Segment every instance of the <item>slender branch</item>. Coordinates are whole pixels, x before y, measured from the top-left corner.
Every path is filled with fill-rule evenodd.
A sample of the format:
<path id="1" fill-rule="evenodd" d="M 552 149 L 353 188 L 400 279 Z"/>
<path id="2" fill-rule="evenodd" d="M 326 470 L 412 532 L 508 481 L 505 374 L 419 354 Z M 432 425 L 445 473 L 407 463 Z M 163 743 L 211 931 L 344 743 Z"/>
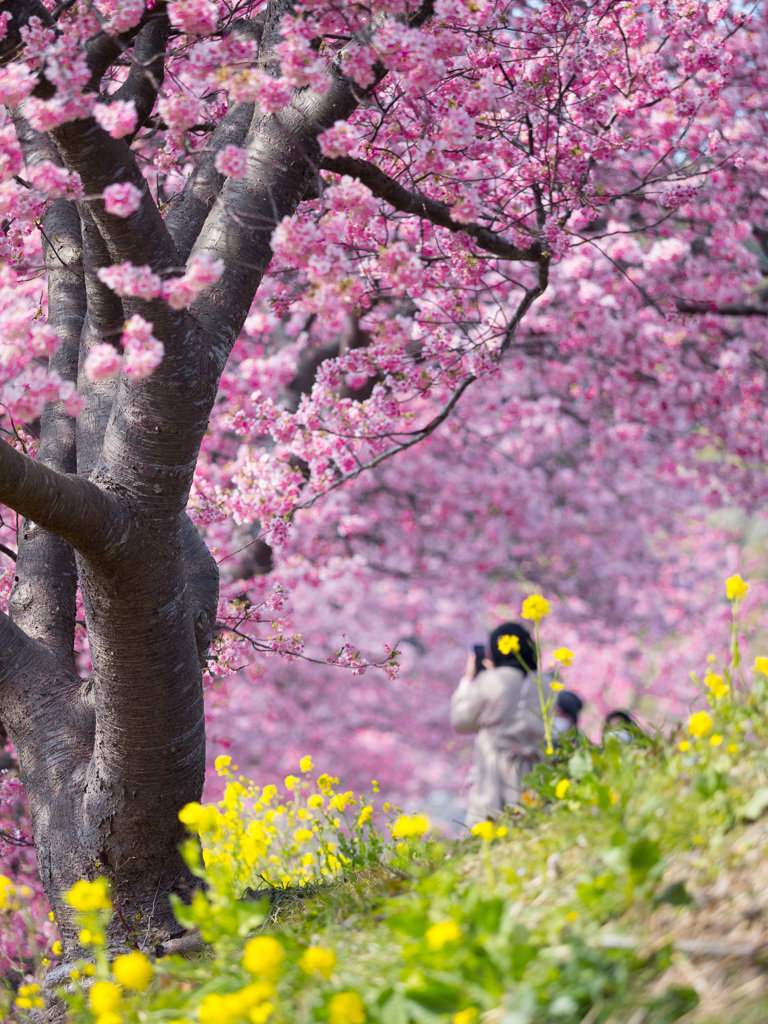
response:
<path id="1" fill-rule="evenodd" d="M 18 554 L 4 544 L 0 543 L 0 553 L 5 554 L 9 558 L 15 562 Z"/>
<path id="2" fill-rule="evenodd" d="M 744 303 L 736 303 L 719 305 L 715 303 L 703 301 L 697 302 L 690 302 L 682 300 L 676 300 L 676 307 L 679 312 L 689 314 L 704 314 L 747 317 L 754 316 L 768 316 L 768 306 L 761 306 Z"/>
<path id="3" fill-rule="evenodd" d="M 127 537 L 128 518 L 117 499 L 93 483 L 82 478 L 58 472 L 16 450 L 8 443 L 0 440 L 0 501 L 26 518 L 67 540 L 76 549 L 105 565 Z"/>
<path id="4" fill-rule="evenodd" d="M 525 314 L 536 299 L 542 295 L 547 288 L 549 273 L 549 258 L 543 256 L 539 259 L 538 268 L 538 278 L 535 286 L 527 290 L 517 307 L 510 323 L 506 330 L 497 358 L 501 359 L 509 347 Z"/>
<path id="5" fill-rule="evenodd" d="M 448 417 L 467 388 L 479 378 L 470 374 L 461 384 L 440 413 L 436 416 L 421 430 L 417 432 L 407 441 L 379 454 L 368 462 L 359 466 L 354 470 L 342 476 L 326 489 L 306 501 L 296 505 L 291 514 L 297 511 L 311 507 L 319 500 L 332 491 L 340 487 L 386 460 L 419 443 L 436 430 Z"/>
<path id="6" fill-rule="evenodd" d="M 534 262 L 540 258 L 542 251 L 540 243 L 536 242 L 524 249 L 509 242 L 499 234 L 473 222 L 465 224 L 454 220 L 451 215 L 451 208 L 444 202 L 432 199 L 418 192 L 410 191 L 369 161 L 349 157 L 337 158 L 322 157 L 319 164 L 320 168 L 342 175 L 348 175 L 360 181 L 377 197 L 383 199 L 399 211 L 421 217 L 436 225 L 456 233 L 462 232 L 473 238 L 483 250 L 504 259 Z"/>

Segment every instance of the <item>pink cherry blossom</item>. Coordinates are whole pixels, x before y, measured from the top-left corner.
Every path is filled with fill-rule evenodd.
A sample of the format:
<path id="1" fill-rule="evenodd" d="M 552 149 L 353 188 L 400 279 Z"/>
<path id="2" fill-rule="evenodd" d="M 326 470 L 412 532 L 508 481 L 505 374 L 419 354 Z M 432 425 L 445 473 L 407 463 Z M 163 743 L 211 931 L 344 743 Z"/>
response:
<path id="1" fill-rule="evenodd" d="M 177 131 L 183 131 L 193 126 L 203 118 L 204 112 L 204 105 L 202 101 L 193 97 L 182 94 L 175 94 L 160 99 L 158 103 L 158 112 L 169 127 Z"/>
<path id="2" fill-rule="evenodd" d="M 118 217 L 127 217 L 138 210 L 141 204 L 142 192 L 131 183 L 126 182 L 110 185 L 105 189 L 103 195 L 106 211 Z"/>
<path id="3" fill-rule="evenodd" d="M 169 5 L 169 17 L 172 24 L 183 31 L 192 35 L 208 35 L 215 30 L 218 19 L 218 9 L 216 4 L 210 0 L 173 0 Z"/>
<path id="4" fill-rule="evenodd" d="M 140 22 L 145 10 L 145 0 L 99 0 L 97 7 L 103 18 L 103 28 L 112 35 L 118 35 L 132 28 Z"/>
<path id="5" fill-rule="evenodd" d="M 34 89 L 36 82 L 36 76 L 25 64 L 18 62 L 12 62 L 0 68 L 0 103 L 10 107 L 19 105 Z"/>
<path id="6" fill-rule="evenodd" d="M 323 154 L 330 157 L 348 156 L 356 147 L 358 140 L 354 130 L 346 121 L 337 121 L 332 127 L 319 135 L 318 140 Z"/>
<path id="7" fill-rule="evenodd" d="M 93 114 L 98 124 L 114 138 L 121 138 L 133 132 L 137 119 L 137 113 L 134 101 L 116 100 L 108 104 L 95 104 Z"/>
<path id="8" fill-rule="evenodd" d="M 29 178 L 34 187 L 53 197 L 81 198 L 83 194 L 82 182 L 78 173 L 69 171 L 46 159 L 29 170 Z"/>
<path id="9" fill-rule="evenodd" d="M 100 280 L 119 295 L 137 297 L 147 301 L 160 295 L 162 287 L 162 280 L 158 275 L 154 274 L 148 265 L 136 267 L 128 260 L 126 263 L 106 268 L 101 268 L 97 271 L 97 275 Z"/>
<path id="10" fill-rule="evenodd" d="M 93 347 L 84 361 L 83 369 L 89 380 L 98 381 L 107 379 L 115 375 L 120 369 L 122 358 L 114 346 L 108 343 L 100 343 Z"/>
<path id="11" fill-rule="evenodd" d="M 217 170 L 220 173 L 233 178 L 240 178 L 244 177 L 247 171 L 247 154 L 245 150 L 240 147 L 232 145 L 228 145 L 217 151 L 214 163 Z"/>
<path id="12" fill-rule="evenodd" d="M 121 339 L 125 352 L 123 367 L 125 373 L 129 376 L 136 378 L 145 378 L 151 376 L 154 371 L 161 363 L 164 355 L 164 346 L 152 333 L 152 324 L 145 320 L 140 315 L 134 315 L 126 322 Z"/>

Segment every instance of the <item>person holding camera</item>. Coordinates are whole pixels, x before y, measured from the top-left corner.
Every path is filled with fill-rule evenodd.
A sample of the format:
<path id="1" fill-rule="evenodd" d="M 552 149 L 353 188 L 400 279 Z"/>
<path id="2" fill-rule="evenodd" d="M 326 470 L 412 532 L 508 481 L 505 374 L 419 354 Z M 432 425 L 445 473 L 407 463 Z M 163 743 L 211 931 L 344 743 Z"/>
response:
<path id="1" fill-rule="evenodd" d="M 479 822 L 498 816 L 504 808 L 519 802 L 523 778 L 541 758 L 545 733 L 539 696 L 536 684 L 537 656 L 535 644 L 528 630 L 520 624 L 507 622 L 497 627 L 490 635 L 490 659 L 484 658 L 484 651 L 475 649 L 470 655 L 465 672 L 451 700 L 451 724 L 460 733 L 475 733 L 474 757 L 469 798 L 465 824 L 470 828 Z"/>

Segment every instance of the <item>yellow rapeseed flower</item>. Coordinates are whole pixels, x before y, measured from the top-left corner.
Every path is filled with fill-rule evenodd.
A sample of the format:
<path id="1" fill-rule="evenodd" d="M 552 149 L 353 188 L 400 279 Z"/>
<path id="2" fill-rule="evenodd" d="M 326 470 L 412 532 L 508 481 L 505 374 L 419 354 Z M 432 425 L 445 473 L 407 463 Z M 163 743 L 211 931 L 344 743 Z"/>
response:
<path id="1" fill-rule="evenodd" d="M 522 606 L 522 617 L 537 622 L 547 615 L 550 609 L 548 601 L 541 594 L 534 594 L 525 599 Z"/>
<path id="2" fill-rule="evenodd" d="M 365 1008 L 362 1000 L 356 992 L 348 991 L 336 993 L 328 1003 L 328 1018 L 329 1024 L 364 1024 L 366 1017 Z"/>
<path id="3" fill-rule="evenodd" d="M 396 838 L 403 838 L 413 836 L 421 836 L 429 829 L 429 821 L 427 817 L 422 815 L 406 816 L 408 815 L 400 815 L 392 828 L 392 835 Z"/>
<path id="4" fill-rule="evenodd" d="M 111 982 L 105 981 L 96 981 L 90 989 L 88 1001 L 91 1008 L 97 1015 L 102 1015 L 114 1011 L 121 1002 L 122 996 L 120 988 Z"/>
<path id="5" fill-rule="evenodd" d="M 75 883 L 65 896 L 65 900 L 78 911 L 85 912 L 104 909 L 111 910 L 110 887 L 108 880 L 102 876 L 92 881 L 80 880 Z"/>
<path id="6" fill-rule="evenodd" d="M 295 830 L 294 835 L 295 841 L 300 844 L 308 841 L 313 838 L 313 832 L 305 828 Z"/>
<path id="7" fill-rule="evenodd" d="M 718 746 L 722 744 L 723 740 L 723 735 L 715 733 L 710 738 L 710 744 L 713 746 Z"/>
<path id="8" fill-rule="evenodd" d="M 569 667 L 571 664 L 575 653 L 564 647 L 561 647 L 553 652 L 553 657 L 564 665 Z"/>
<path id="9" fill-rule="evenodd" d="M 690 742 L 687 740 L 682 740 L 679 744 L 678 749 L 684 752 L 690 750 Z"/>
<path id="10" fill-rule="evenodd" d="M 218 826 L 219 815 L 214 806 L 210 805 L 204 806 L 197 802 L 189 802 L 178 813 L 179 820 L 191 831 L 200 833 L 214 831 Z"/>
<path id="11" fill-rule="evenodd" d="M 310 755 L 307 755 L 300 760 L 300 768 L 301 772 L 307 772 L 312 770 L 314 766 Z"/>
<path id="12" fill-rule="evenodd" d="M 747 583 L 737 574 L 726 579 L 726 592 L 728 600 L 739 600 L 747 594 L 749 587 Z"/>
<path id="13" fill-rule="evenodd" d="M 60 956 L 62 953 L 62 945 L 60 940 L 55 940 L 51 947 L 52 953 L 56 956 Z"/>
<path id="14" fill-rule="evenodd" d="M 518 636 L 506 634 L 498 638 L 497 642 L 497 646 L 500 653 L 505 656 L 509 655 L 511 653 L 519 653 L 520 649 L 520 642 Z"/>
<path id="15" fill-rule="evenodd" d="M 256 977 L 271 980 L 277 977 L 280 971 L 284 954 L 283 946 L 273 936 L 256 936 L 245 945 L 242 963 L 246 970 Z"/>
<path id="16" fill-rule="evenodd" d="M 724 681 L 722 676 L 712 672 L 708 672 L 704 680 L 707 686 L 711 691 L 715 699 L 720 699 L 728 693 L 729 687 Z"/>
<path id="17" fill-rule="evenodd" d="M 438 951 L 448 944 L 460 941 L 462 934 L 459 925 L 453 920 L 449 919 L 435 924 L 428 928 L 425 934 L 425 940 L 429 949 L 433 951 Z"/>
<path id="18" fill-rule="evenodd" d="M 319 808 L 323 806 L 324 800 L 323 796 L 319 794 L 314 794 L 309 797 L 307 803 L 309 807 L 314 809 Z"/>
<path id="19" fill-rule="evenodd" d="M 755 660 L 755 670 L 765 675 L 768 675 L 768 657 L 762 656 L 758 656 Z"/>
<path id="20" fill-rule="evenodd" d="M 496 828 L 495 833 L 496 838 L 501 838 L 505 837 L 508 833 L 508 826 L 500 826 Z"/>
<path id="21" fill-rule="evenodd" d="M 17 995 L 15 1002 L 16 1006 L 22 1009 L 43 1008 L 46 1004 L 39 994 L 41 986 L 37 983 L 29 983 L 18 988 Z"/>
<path id="22" fill-rule="evenodd" d="M 215 759 L 214 766 L 218 774 L 225 774 L 230 765 L 232 760 L 230 756 L 224 755 L 220 755 Z"/>
<path id="23" fill-rule="evenodd" d="M 317 784 L 321 791 L 326 795 L 330 795 L 334 785 L 338 783 L 338 779 L 333 777 L 326 773 L 322 773 L 317 780 Z"/>
<path id="24" fill-rule="evenodd" d="M 153 967 L 151 962 L 145 954 L 139 951 L 135 951 L 118 957 L 113 961 L 112 970 L 117 981 L 121 986 L 143 992 L 150 984 L 153 976 Z"/>
<path id="25" fill-rule="evenodd" d="M 735 743 L 730 743 L 727 748 L 727 751 L 732 754 L 738 753 L 738 745 Z"/>
<path id="26" fill-rule="evenodd" d="M 554 681 L 550 684 L 552 690 L 559 691 L 564 689 L 564 686 L 561 682 Z M 548 754 L 552 752 L 551 750 L 548 750 Z"/>
<path id="27" fill-rule="evenodd" d="M 712 729 L 713 719 L 706 711 L 701 711 L 691 715 L 688 725 L 688 731 L 690 735 L 697 737 L 706 737 Z"/>
<path id="28" fill-rule="evenodd" d="M 0 874 L 0 909 L 8 909 L 10 899 L 14 891 L 14 886 L 12 880 L 6 876 Z"/>
<path id="29" fill-rule="evenodd" d="M 287 790 L 293 790 L 296 785 L 300 780 L 296 776 L 292 775 L 285 776 L 284 783 Z"/>
<path id="30" fill-rule="evenodd" d="M 358 817 L 357 823 L 360 827 L 367 822 L 372 819 L 373 809 L 372 805 L 367 805 L 362 808 L 360 813 Z"/>
<path id="31" fill-rule="evenodd" d="M 471 834 L 479 837 L 486 841 L 489 841 L 493 839 L 495 834 L 495 827 L 491 821 L 482 821 L 475 824 L 470 830 Z"/>
<path id="32" fill-rule="evenodd" d="M 310 975 L 320 975 L 325 978 L 329 979 L 336 963 L 336 955 L 333 950 L 317 946 L 312 946 L 306 949 L 299 962 L 301 969 L 306 973 Z"/>
<path id="33" fill-rule="evenodd" d="M 562 778 L 557 784 L 555 790 L 555 794 L 558 799 L 562 799 L 566 794 L 570 786 L 570 780 L 566 778 Z"/>
<path id="34" fill-rule="evenodd" d="M 477 1010 L 473 1007 L 468 1007 L 454 1014 L 452 1018 L 453 1024 L 473 1024 L 477 1016 Z"/>

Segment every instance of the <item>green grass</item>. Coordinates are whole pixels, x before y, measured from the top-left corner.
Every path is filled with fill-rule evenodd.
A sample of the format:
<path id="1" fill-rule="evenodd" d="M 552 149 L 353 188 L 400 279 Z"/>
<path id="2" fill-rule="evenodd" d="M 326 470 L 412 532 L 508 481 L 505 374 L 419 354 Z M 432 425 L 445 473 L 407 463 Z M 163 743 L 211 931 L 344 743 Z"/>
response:
<path id="1" fill-rule="evenodd" d="M 765 684 L 759 677 L 748 696 L 711 700 L 711 726 L 706 736 L 689 738 L 684 731 L 625 744 L 610 740 L 603 750 L 584 743 L 559 752 L 555 761 L 536 767 L 521 810 L 497 823 L 493 838 L 452 841 L 414 837 L 380 846 L 378 864 L 364 850 L 343 877 L 284 887 L 267 885 L 239 901 L 219 873 L 207 897 L 182 914 L 186 924 L 200 926 L 209 945 L 205 956 L 168 956 L 157 963 L 151 987 L 141 994 L 124 991 L 118 1019 L 93 1012 L 79 981 L 68 997 L 76 1024 L 127 1024 L 304 1022 L 406 1024 L 621 1024 L 761 1024 L 767 1018 L 768 858 L 768 733 Z M 242 965 L 243 945 L 254 935 L 270 935 L 280 942 L 284 957 L 278 970 Z M 327 977 L 304 969 L 300 963 L 309 946 L 334 951 L 335 965 Z M 110 977 L 106 958 L 96 959 L 102 981 Z"/>

